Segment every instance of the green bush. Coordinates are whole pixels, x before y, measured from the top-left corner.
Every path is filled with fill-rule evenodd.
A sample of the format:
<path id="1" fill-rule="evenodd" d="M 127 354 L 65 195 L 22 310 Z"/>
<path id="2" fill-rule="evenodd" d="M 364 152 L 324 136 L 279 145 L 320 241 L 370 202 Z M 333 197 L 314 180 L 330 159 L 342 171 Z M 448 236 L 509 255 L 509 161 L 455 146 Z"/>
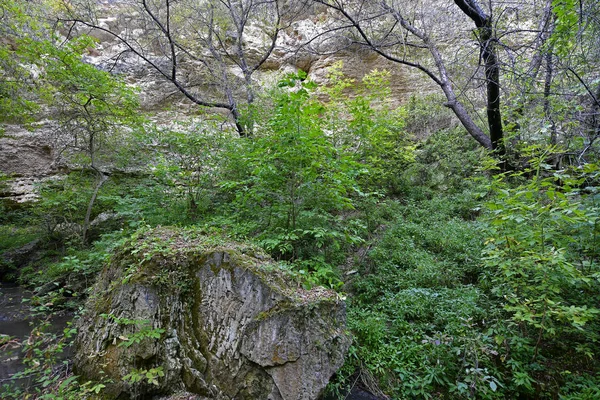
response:
<path id="1" fill-rule="evenodd" d="M 485 293 L 476 286 L 480 275 L 480 255 L 482 246 L 481 227 L 470 214 L 477 203 L 471 191 L 447 196 L 435 196 L 429 199 L 383 202 L 378 205 L 379 212 L 371 217 L 385 223 L 384 232 L 379 232 L 352 287 L 353 291 L 349 306 L 349 325 L 355 336 L 354 352 L 344 369 L 350 375 L 358 369 L 375 380 L 380 390 L 394 398 L 468 398 L 474 396 L 485 398 L 500 398 L 500 377 L 495 367 L 495 341 L 487 332 L 494 317 L 494 308 Z"/>
<path id="2" fill-rule="evenodd" d="M 481 148 L 460 128 L 455 128 L 438 131 L 427 138 L 416 151 L 416 162 L 410 165 L 403 174 L 405 191 L 413 197 L 420 198 L 425 198 L 434 193 L 446 192 L 451 193 L 460 193 L 474 186 L 473 182 L 470 178 L 476 175 L 477 170 L 481 164 L 484 154 Z"/>
<path id="3" fill-rule="evenodd" d="M 416 145 L 412 136 L 406 130 L 406 121 L 409 117 L 405 107 L 397 106 L 392 108 L 393 100 L 389 83 L 390 75 L 389 71 L 372 70 L 359 83 L 344 77 L 341 72 L 342 64 L 338 63 L 329 69 L 329 86 L 319 88 L 320 92 L 328 97 L 328 102 L 324 104 L 323 116 L 326 120 L 326 130 L 329 132 L 335 146 L 353 155 L 354 159 L 363 166 L 364 172 L 357 177 L 362 190 L 366 192 L 379 192 L 389 194 L 397 194 L 401 189 L 401 179 L 402 171 L 414 162 Z M 347 93 L 350 86 L 353 90 L 352 96 Z"/>
<path id="4" fill-rule="evenodd" d="M 305 75 L 289 76 L 279 83 L 280 90 L 275 95 L 275 110 L 261 130 L 257 130 L 252 140 L 240 142 L 236 154 L 232 154 L 228 175 L 231 179 L 221 183 L 222 188 L 231 193 L 232 203 L 225 208 L 236 215 L 237 222 L 248 223 L 249 232 L 262 246 L 277 258 L 292 260 L 298 259 L 321 258 L 326 262 L 331 262 L 336 253 L 349 241 L 357 240 L 344 227 L 340 214 L 353 208 L 352 194 L 357 188 L 356 177 L 362 168 L 344 151 L 335 147 L 324 129 L 324 121 L 320 116 L 323 111 L 323 105 L 310 95 L 316 84 L 305 80 Z"/>
<path id="5" fill-rule="evenodd" d="M 487 205 L 486 219 L 489 223 L 488 239 L 484 251 L 485 278 L 483 285 L 503 308 L 507 322 L 496 327 L 495 332 L 503 367 L 507 370 L 506 385 L 516 392 L 525 393 L 538 398 L 551 397 L 551 393 L 557 392 L 564 381 L 597 374 L 598 368 L 594 360 L 599 353 L 600 310 L 598 306 L 600 300 L 598 239 L 599 235 L 598 179 L 600 170 L 597 164 L 588 164 L 581 168 L 555 172 L 544 163 L 545 153 L 540 151 L 540 157 L 531 160 L 532 170 L 525 172 L 532 177 L 524 181 L 521 173 L 495 176 L 491 187 L 494 197 Z M 571 376 L 563 376 L 567 370 Z"/>

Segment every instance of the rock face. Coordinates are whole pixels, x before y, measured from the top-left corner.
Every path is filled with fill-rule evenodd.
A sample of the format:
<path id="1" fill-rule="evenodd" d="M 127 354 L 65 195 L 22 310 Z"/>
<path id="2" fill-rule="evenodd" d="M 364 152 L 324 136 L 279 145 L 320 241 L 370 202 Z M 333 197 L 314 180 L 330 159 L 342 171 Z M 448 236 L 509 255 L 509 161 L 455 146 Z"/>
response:
<path id="1" fill-rule="evenodd" d="M 345 306 L 336 293 L 320 288 L 307 291 L 299 288 L 273 262 L 250 247 L 188 232 L 161 228 L 139 233 L 115 255 L 110 265 L 104 270 L 87 307 L 89 312 L 81 318 L 76 348 L 76 370 L 85 379 L 112 379 L 103 393 L 112 398 L 127 398 L 171 393 L 183 390 L 211 399 L 284 400 L 308 400 L 317 398 L 334 372 L 341 366 L 350 341 L 345 331 Z M 135 383 L 125 377 L 133 372 L 144 375 L 143 380 Z M 146 377 L 145 372 L 156 375 L 154 382 Z"/>
<path id="2" fill-rule="evenodd" d="M 39 260 L 42 256 L 43 252 L 41 249 L 41 240 L 36 239 L 20 247 L 4 251 L 0 250 L 0 282 L 4 280 L 11 272 L 28 264 Z"/>
<path id="3" fill-rule="evenodd" d="M 0 135 L 0 173 L 13 178 L 6 188 L 0 188 L 0 199 L 5 199 L 17 202 L 25 202 L 37 199 L 35 186 L 50 177 L 64 172 L 66 168 L 54 146 L 52 138 L 52 126 L 48 124 L 39 124 L 34 131 L 27 130 L 20 126 L 12 125 L 1 126 L 4 133 Z"/>
<path id="4" fill-rule="evenodd" d="M 320 37 L 329 26 L 327 8 L 313 5 L 300 14 L 297 21 L 285 21 L 291 26 L 281 31 L 275 47 L 270 57 L 254 75 L 256 86 L 275 86 L 277 81 L 285 74 L 302 70 L 308 73 L 311 80 L 319 84 L 327 84 L 330 67 L 341 60 L 344 64 L 343 72 L 349 78 L 359 81 L 374 69 L 386 69 L 390 71 L 390 87 L 395 107 L 415 93 L 430 93 L 440 91 L 425 75 L 385 60 L 374 53 L 357 47 L 349 49 L 333 40 L 314 41 L 310 38 Z M 165 80 L 163 76 L 131 52 L 111 34 L 99 29 L 91 29 L 80 25 L 71 30 L 62 31 L 64 35 L 88 34 L 97 40 L 97 48 L 90 48 L 82 61 L 124 77 L 129 84 L 136 85 L 140 90 L 141 109 L 150 113 L 153 121 L 162 126 L 166 120 L 188 119 L 198 114 L 199 108 L 183 96 L 175 86 Z M 50 139 L 53 127 L 41 125 L 33 133 L 13 125 L 5 127 L 7 137 L 0 137 L 0 173 L 13 177 L 6 188 L 0 188 L 0 198 L 22 203 L 37 200 L 36 186 L 48 178 L 68 172 L 68 167 L 60 155 L 64 148 Z M 123 11 L 124 1 L 100 1 L 98 26 L 112 31 L 122 37 L 130 37 L 135 43 L 155 34 L 136 28 L 135 15 Z M 207 77 L 201 62 L 185 57 L 179 62 L 179 80 L 199 90 L 201 97 L 222 101 L 219 85 Z M 265 31 L 254 23 L 245 27 L 244 49 L 250 59 L 261 58 L 265 47 Z M 170 65 L 161 48 L 148 45 L 146 56 L 156 65 L 166 70 Z M 242 73 L 238 66 L 233 63 L 227 67 L 232 87 L 243 87 L 241 79 Z M 214 108 L 210 111 L 223 117 L 230 117 L 230 113 L 223 109 Z M 296 7 L 298 2 L 286 1 L 283 10 Z M 313 49 L 307 47 L 307 42 L 319 44 Z M 164 110 L 177 110 L 169 115 Z M 345 51 L 334 52 L 339 47 Z M 296 15 L 296 10 L 289 15 Z"/>

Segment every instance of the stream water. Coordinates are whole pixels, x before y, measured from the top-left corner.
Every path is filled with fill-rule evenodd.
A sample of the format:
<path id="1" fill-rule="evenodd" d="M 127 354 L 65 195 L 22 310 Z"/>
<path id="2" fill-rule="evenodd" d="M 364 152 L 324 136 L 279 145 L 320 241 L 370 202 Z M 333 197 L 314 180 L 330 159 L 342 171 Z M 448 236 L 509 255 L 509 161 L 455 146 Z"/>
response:
<path id="1" fill-rule="evenodd" d="M 0 336 L 4 337 L 9 336 L 19 341 L 27 337 L 31 331 L 30 322 L 30 312 L 29 308 L 22 300 L 29 297 L 30 293 L 15 285 L 0 283 Z M 13 374 L 23 369 L 20 354 L 20 348 L 9 343 L 0 348 L 0 385 L 8 383 Z M 0 344 L 4 341 L 0 337 Z"/>
<path id="2" fill-rule="evenodd" d="M 13 375 L 24 369 L 21 343 L 29 337 L 33 326 L 40 322 L 40 319 L 33 317 L 29 303 L 23 301 L 31 297 L 32 293 L 17 285 L 0 282 L 0 386 L 14 382 Z M 63 329 L 72 318 L 70 314 L 54 315 L 50 320 L 49 332 L 60 334 Z M 66 349 L 59 358 L 65 359 L 69 357 L 69 349 Z M 27 384 L 26 379 L 17 381 L 18 385 Z M 9 343 L 4 343 L 9 339 Z"/>

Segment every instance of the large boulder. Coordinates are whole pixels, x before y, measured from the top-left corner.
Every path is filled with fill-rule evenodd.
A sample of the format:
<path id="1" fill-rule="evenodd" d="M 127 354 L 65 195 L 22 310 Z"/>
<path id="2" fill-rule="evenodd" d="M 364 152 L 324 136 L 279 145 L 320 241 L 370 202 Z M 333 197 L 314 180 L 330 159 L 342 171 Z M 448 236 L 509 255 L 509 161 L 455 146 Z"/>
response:
<path id="1" fill-rule="evenodd" d="M 79 324 L 75 361 L 76 371 L 86 379 L 101 380 L 108 383 L 103 393 L 110 398 L 127 398 L 187 391 L 210 399 L 285 400 L 306 400 L 318 398 L 331 376 L 340 366 L 351 341 L 345 331 L 345 305 L 336 293 L 322 288 L 304 290 L 280 269 L 277 264 L 251 246 L 229 242 L 221 237 L 204 236 L 190 231 L 158 228 L 139 232 L 114 255 L 111 262 L 102 273 Z"/>

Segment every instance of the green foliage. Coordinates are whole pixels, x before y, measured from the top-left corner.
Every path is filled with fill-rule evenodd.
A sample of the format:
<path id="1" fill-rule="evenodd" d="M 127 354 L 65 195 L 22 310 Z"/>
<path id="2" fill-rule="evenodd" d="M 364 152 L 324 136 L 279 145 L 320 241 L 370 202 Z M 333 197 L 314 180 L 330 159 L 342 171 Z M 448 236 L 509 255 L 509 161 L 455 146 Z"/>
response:
<path id="1" fill-rule="evenodd" d="M 159 328 L 152 328 L 149 320 L 135 320 L 122 317 L 118 317 L 112 314 L 101 314 L 101 317 L 108 319 L 123 327 L 130 327 L 131 331 L 126 335 L 119 336 L 119 340 L 118 347 L 124 347 L 128 348 L 132 346 L 139 345 L 146 340 L 150 340 L 155 341 L 160 339 L 166 330 Z M 133 386 L 145 380 L 148 384 L 159 385 L 158 379 L 164 377 L 163 366 L 148 368 L 133 368 L 129 373 L 122 377 L 123 381 Z"/>
<path id="2" fill-rule="evenodd" d="M 35 227 L 10 224 L 2 224 L 0 227 L 0 280 L 5 281 L 13 281 L 18 274 L 17 267 L 13 261 L 5 258 L 5 254 L 11 251 L 19 248 L 33 241 L 39 236 L 39 232 Z"/>
<path id="3" fill-rule="evenodd" d="M 100 316 L 106 319 L 109 319 L 122 326 L 131 326 L 135 328 L 128 336 L 121 336 L 118 338 L 122 341 L 117 345 L 120 347 L 130 347 L 135 344 L 139 344 L 146 339 L 160 339 L 165 330 L 160 328 L 152 328 L 149 320 L 134 320 L 121 317 L 117 317 L 112 314 L 101 314 Z"/>
<path id="4" fill-rule="evenodd" d="M 34 240 L 39 234 L 35 228 L 30 226 L 24 226 L 12 224 L 2 224 L 0 231 L 0 255 L 1 255 L 8 250 L 20 247 Z"/>
<path id="5" fill-rule="evenodd" d="M 329 261 L 332 253 L 341 248 L 343 240 L 355 240 L 343 227 L 339 214 L 353 207 L 351 195 L 357 188 L 356 178 L 363 168 L 341 149 L 336 148 L 325 132 L 325 121 L 321 116 L 324 110 L 323 105 L 310 94 L 316 84 L 305 80 L 305 75 L 290 75 L 279 83 L 280 90 L 276 95 L 276 108 L 264 127 L 251 141 L 242 142 L 229 166 L 231 179 L 220 184 L 224 189 L 231 193 L 233 200 L 232 204 L 239 220 L 251 221 L 253 225 L 249 233 L 257 233 L 257 241 L 276 256 L 287 259 L 308 258 L 319 254 Z"/>
<path id="6" fill-rule="evenodd" d="M 451 390 L 456 392 L 453 398 L 469 398 L 472 393 L 483 397 L 485 393 L 496 393 L 491 388 L 499 383 L 490 361 L 493 357 L 494 347 L 493 338 L 474 326 L 485 325 L 489 314 L 487 298 L 473 283 L 478 281 L 477 263 L 481 246 L 477 223 L 461 219 L 462 206 L 458 196 L 453 198 L 442 197 L 418 202 L 380 204 L 379 207 L 389 207 L 388 215 L 393 215 L 386 230 L 373 246 L 359 277 L 353 282 L 354 291 L 349 310 L 349 324 L 356 337 L 357 368 L 366 370 L 375 377 L 380 389 L 396 398 L 433 398 L 436 392 Z"/>
<path id="7" fill-rule="evenodd" d="M 406 131 L 421 141 L 425 141 L 433 135 L 439 136 L 440 132 L 453 130 L 456 126 L 456 122 L 452 113 L 444 104 L 446 100 L 442 95 L 438 95 L 431 94 L 429 95 L 411 95 L 407 102 L 403 107 L 405 111 L 405 117 Z M 450 146 L 454 143 L 448 143 Z"/>
<path id="8" fill-rule="evenodd" d="M 92 224 L 91 239 L 97 240 L 104 234 L 121 229 L 134 230 L 140 225 L 149 222 L 155 225 L 162 224 L 172 224 L 189 220 L 176 201 L 172 201 L 166 196 L 167 188 L 154 179 L 144 176 L 131 176 L 115 174 L 104 184 L 93 205 L 90 217 Z M 40 225 L 43 237 L 69 247 L 77 248 L 81 246 L 81 236 L 89 202 L 96 185 L 96 175 L 86 169 L 52 180 L 47 181 L 40 185 L 39 190 L 40 199 L 29 206 L 29 213 L 33 215 L 31 223 Z M 108 216 L 108 220 L 99 225 L 94 225 L 94 219 L 103 213 Z"/>
<path id="9" fill-rule="evenodd" d="M 512 372 L 511 385 L 521 392 L 545 392 L 556 389 L 554 385 L 562 380 L 560 373 L 565 370 L 594 374 L 596 370 L 592 361 L 598 354 L 597 344 L 599 327 L 598 290 L 598 223 L 599 213 L 597 193 L 598 165 L 588 163 L 584 168 L 554 172 L 544 163 L 545 151 L 532 161 L 531 179 L 523 180 L 522 174 L 497 175 L 492 183 L 493 201 L 487 204 L 487 219 L 490 224 L 484 255 L 486 274 L 485 284 L 503 308 L 509 319 L 505 326 L 498 327 L 496 341 L 510 350 L 502 353 L 503 362 Z M 516 185 L 509 185 L 510 179 L 518 181 Z"/>
<path id="10" fill-rule="evenodd" d="M 404 202 L 382 202 L 366 221 L 377 236 L 365 258 L 359 275 L 353 278 L 349 309 L 349 324 L 355 336 L 354 346 L 335 386 L 340 393 L 360 376 L 366 386 L 396 398 L 553 398 L 595 398 L 598 371 L 594 361 L 598 351 L 598 216 L 598 165 L 591 164 L 562 171 L 553 170 L 545 162 L 550 152 L 537 148 L 526 149 L 521 153 L 532 155 L 526 163 L 532 168 L 518 173 L 492 175 L 492 179 L 462 180 L 474 173 L 474 168 L 458 162 L 466 158 L 474 160 L 474 165 L 485 163 L 480 154 L 456 150 L 461 144 L 449 141 L 447 131 L 431 137 L 418 151 L 415 163 L 402 177 L 420 186 L 407 188 Z M 482 210 L 478 203 L 483 197 L 488 197 L 483 220 L 474 220 Z M 440 180 L 428 172 L 432 165 L 438 166 L 445 179 Z"/>
<path id="11" fill-rule="evenodd" d="M 309 289 L 314 286 L 323 286 L 337 290 L 341 290 L 343 283 L 340 278 L 340 272 L 329 263 L 324 260 L 324 257 L 313 257 L 313 258 L 302 260 L 298 260 L 292 263 L 293 270 L 297 275 L 303 284 L 304 288 Z"/>
<path id="12" fill-rule="evenodd" d="M 75 225 L 82 222 L 84 217 L 87 205 L 87 200 L 91 195 L 93 188 L 93 178 L 84 173 L 82 174 L 72 174 L 63 179 L 51 181 L 47 182 L 40 187 L 40 200 L 32 207 L 33 211 L 42 223 L 44 230 L 48 236 L 64 234 L 66 236 L 70 235 L 75 236 L 81 233 L 79 227 Z M 60 232 L 60 224 L 64 224 L 64 231 Z"/>
<path id="13" fill-rule="evenodd" d="M 357 178 L 363 190 L 397 192 L 401 171 L 414 161 L 415 146 L 405 128 L 405 121 L 407 117 L 406 109 L 402 107 L 391 108 L 391 92 L 389 86 L 389 72 L 374 70 L 363 78 L 360 85 L 355 85 L 355 81 L 342 77 L 342 63 L 338 63 L 330 68 L 330 85 L 320 90 L 330 98 L 323 112 L 327 120 L 327 127 L 336 145 L 353 154 L 356 160 L 364 166 L 365 171 Z M 351 85 L 354 90 L 354 96 L 348 96 L 348 89 Z"/>
<path id="14" fill-rule="evenodd" d="M 565 377 L 566 383 L 560 391 L 559 398 L 562 400 L 594 399 L 600 397 L 600 377 L 598 374 L 594 375 L 585 374 L 574 374 L 570 371 L 562 371 L 562 375 Z"/>
<path id="15" fill-rule="evenodd" d="M 567 55 L 574 45 L 579 21 L 578 10 L 578 2 L 575 0 L 552 0 L 552 10 L 556 18 L 554 30 L 551 37 L 550 43 L 556 50 L 559 54 L 563 56 Z"/>
<path id="16" fill-rule="evenodd" d="M 169 202 L 179 201 L 186 205 L 186 214 L 190 220 L 214 211 L 214 200 L 219 194 L 219 185 L 229 154 L 228 150 L 232 147 L 231 142 L 236 138 L 230 133 L 221 131 L 217 125 L 207 121 L 200 122 L 192 121 L 175 123 L 167 129 L 157 129 L 145 139 L 161 150 L 159 162 L 152 168 L 152 172 L 158 183 L 162 185 L 169 194 Z"/>
<path id="17" fill-rule="evenodd" d="M 383 393 L 394 398 L 502 398 L 502 377 L 495 365 L 496 343 L 489 331 L 497 312 L 484 292 L 478 286 L 480 275 L 480 255 L 482 247 L 481 224 L 476 221 L 478 202 L 484 189 L 474 182 L 464 182 L 474 173 L 476 161 L 481 157 L 457 131 L 440 131 L 430 137 L 416 152 L 415 162 L 398 174 L 404 196 L 402 200 L 374 200 L 361 202 L 362 220 L 371 239 L 367 252 L 359 261 L 358 275 L 352 275 L 348 323 L 355 337 L 354 346 L 335 386 L 343 399 L 343 386 L 352 384 L 358 377 L 375 393 Z M 467 164 L 464 160 L 473 160 L 473 166 Z"/>
<path id="18" fill-rule="evenodd" d="M 397 398 L 495 399 L 508 398 L 594 398 L 598 396 L 599 288 L 598 165 L 592 164 L 557 172 L 544 163 L 560 150 L 531 147 L 523 139 L 544 144 L 551 129 L 541 98 L 524 95 L 515 100 L 515 121 L 507 125 L 518 172 L 472 178 L 486 161 L 482 151 L 455 124 L 435 97 L 413 97 L 402 107 L 392 106 L 388 72 L 375 70 L 358 83 L 343 77 L 340 64 L 330 69 L 330 85 L 319 89 L 303 72 L 283 78 L 263 106 L 254 103 L 247 116 L 254 136 L 238 139 L 209 119 L 172 123 L 169 127 L 153 128 L 137 114 L 137 94 L 122 81 L 81 61 L 81 55 L 95 43 L 84 35 L 59 46 L 44 25 L 35 21 L 44 8 L 0 0 L 0 8 L 7 21 L 0 30 L 9 39 L 0 41 L 0 114 L 3 122 L 31 122 L 34 111 L 47 110 L 60 122 L 58 141 L 76 172 L 40 187 L 41 200 L 24 211 L 1 209 L 0 253 L 27 243 L 39 233 L 36 228 L 22 228 L 20 224 L 41 224 L 55 250 L 34 267 L 22 271 L 22 279 L 41 288 L 30 302 L 37 312 L 76 307 L 114 247 L 128 239 L 140 263 L 175 252 L 169 238 L 136 242 L 146 230 L 158 225 L 192 225 L 185 234 L 209 233 L 216 242 L 227 236 L 252 240 L 282 262 L 276 267 L 286 269 L 307 288 L 318 284 L 349 292 L 348 324 L 356 340 L 333 388 L 343 397 L 345 388 L 359 379 L 374 391 Z M 3 397 L 78 398 L 102 391 L 103 384 L 80 383 L 63 369 L 57 357 L 73 333 L 72 329 L 61 338 L 40 328 L 26 345 L 28 374 L 36 383 L 25 393 L 16 387 L 4 388 Z M 557 24 L 547 47 L 561 57 L 572 51 L 578 38 L 572 28 L 579 22 L 575 1 L 553 1 Z M 129 331 L 119 338 L 119 346 L 129 347 L 161 338 L 165 330 L 137 321 L 106 315 Z M 578 97 L 549 99 L 556 127 L 575 132 L 582 123 L 566 118 L 574 111 L 584 112 Z M 114 213 L 117 222 L 94 236 L 91 247 L 81 247 L 82 226 L 103 212 Z M 122 378 L 127 384 L 156 383 L 165 375 L 161 366 L 147 366 L 134 369 Z M 179 272 L 156 267 L 152 281 L 166 288 L 181 284 Z M 594 141 L 582 134 L 564 141 L 565 151 L 585 151 Z M 122 283 L 134 283 L 140 265 L 132 262 L 123 273 Z M 119 174 L 117 169 L 134 166 L 143 172 L 149 164 L 151 173 Z M 516 110 L 526 101 L 533 103 L 527 111 Z M 111 170 L 110 181 L 100 179 Z M 0 338 L 0 346 L 13 339 Z"/>
<path id="19" fill-rule="evenodd" d="M 158 378 L 164 377 L 163 367 L 156 367 L 158 368 L 142 369 L 134 369 L 128 374 L 123 377 L 123 381 L 133 385 L 147 379 L 147 384 L 152 384 L 158 386 Z"/>
<path id="20" fill-rule="evenodd" d="M 179 197 L 178 192 L 171 185 L 164 183 L 162 176 L 155 178 L 151 176 L 134 176 L 123 179 L 112 179 L 99 197 L 99 201 L 109 197 L 112 201 L 112 209 L 124 222 L 124 227 L 128 230 L 134 230 L 143 225 L 180 225 L 188 223 L 192 220 L 189 209 L 189 204 L 185 198 Z"/>
<path id="21" fill-rule="evenodd" d="M 51 325 L 48 319 L 34 327 L 28 339 L 20 343 L 13 341 L 18 346 L 22 347 L 24 370 L 13 375 L 8 383 L 4 383 L 0 388 L 0 396 L 4 399 L 22 399 L 26 398 L 62 400 L 76 400 L 99 394 L 105 386 L 102 382 L 88 382 L 80 383 L 77 376 L 73 375 L 68 361 L 64 359 L 64 351 L 72 345 L 76 331 L 71 325 L 64 329 L 61 334 L 55 333 L 50 330 Z"/>
<path id="22" fill-rule="evenodd" d="M 474 175 L 483 157 L 483 152 L 462 129 L 457 128 L 438 131 L 427 138 L 416 151 L 416 162 L 408 167 L 402 177 L 403 181 L 404 191 L 409 192 L 411 196 L 418 198 L 426 197 L 432 194 L 441 192 L 458 193 L 469 189 L 474 184 L 469 178 Z"/>
<path id="23" fill-rule="evenodd" d="M 72 245 L 79 241 L 83 232 L 83 225 L 90 199 L 95 188 L 96 178 L 94 173 L 85 170 L 80 172 L 75 172 L 57 179 L 44 182 L 39 188 L 40 199 L 31 206 L 31 211 L 36 217 L 42 226 L 45 234 L 49 239 L 60 240 Z M 91 216 L 92 220 L 102 212 L 112 211 L 117 207 L 121 197 L 127 190 L 126 186 L 115 185 L 107 184 L 105 188 L 105 193 L 100 193 L 93 205 Z"/>
<path id="24" fill-rule="evenodd" d="M 78 148 L 87 147 L 88 153 L 94 153 L 101 141 L 98 137 L 95 145 L 90 138 L 107 134 L 115 125 L 122 126 L 126 120 L 136 120 L 137 116 L 134 111 L 137 106 L 137 97 L 133 91 L 115 77 L 82 61 L 82 54 L 95 45 L 94 40 L 86 36 L 81 36 L 59 45 L 58 39 L 52 36 L 52 29 L 44 24 L 44 14 L 49 12 L 44 3 L 8 2 L 3 0 L 0 4 L 0 9 L 7 23 L 2 28 L 6 36 L 0 45 L 0 68 L 6 77 L 0 91 L 0 109 L 3 120 L 31 121 L 32 112 L 39 109 L 39 103 L 44 103 L 60 114 L 64 130 L 74 137 L 79 137 L 79 141 L 70 145 Z M 82 133 L 87 138 L 87 142 L 81 137 Z"/>
<path id="25" fill-rule="evenodd" d="M 34 36 L 39 35 L 40 25 L 35 17 L 31 17 L 30 13 L 35 10 L 35 6 L 22 2 L 16 2 L 8 0 L 0 0 L 0 12 L 3 17 L 0 32 L 1 39 L 0 44 L 0 70 L 2 78 L 0 78 L 0 122 L 29 122 L 33 120 L 32 115 L 40 109 L 35 100 L 36 88 L 30 84 L 31 78 L 39 73 L 39 69 L 35 66 L 27 64 L 28 58 L 27 52 L 21 42 L 27 40 L 27 35 Z"/>
<path id="26" fill-rule="evenodd" d="M 107 179 L 107 169 L 122 168 L 130 165 L 133 153 L 127 143 L 133 144 L 131 131 L 143 129 L 143 120 L 137 112 L 138 101 L 136 92 L 118 78 L 83 61 L 81 56 L 95 45 L 93 38 L 82 35 L 61 43 L 50 28 L 38 20 L 44 21 L 44 14 L 49 11 L 45 2 L 17 2 L 12 4 L 1 1 L 0 8 L 8 24 L 2 28 L 8 36 L 0 45 L 0 67 L 7 84 L 0 89 L 0 122 L 31 122 L 32 110 L 41 109 L 52 119 L 58 122 L 55 134 L 54 149 L 68 160 L 70 168 L 77 167 L 89 170 L 93 175 L 93 188 L 85 198 L 79 193 L 63 207 L 59 198 L 47 199 L 45 206 L 51 215 L 42 215 L 48 232 L 52 233 L 61 218 L 65 224 L 81 223 L 80 237 L 87 245 L 90 217 L 97 193 Z M 77 212 L 83 217 L 78 221 L 70 217 Z M 86 202 L 85 212 L 81 213 L 82 204 L 84 198 Z M 43 206 L 36 209 L 41 212 Z"/>
<path id="27" fill-rule="evenodd" d="M 75 41 L 70 41 L 65 48 L 58 48 L 49 43 L 40 48 L 34 48 L 34 56 L 54 61 L 45 66 L 45 72 L 52 81 L 52 85 L 43 96 L 46 102 L 52 106 L 60 124 L 58 143 L 72 155 L 75 162 L 85 167 L 106 165 L 110 163 L 117 167 L 127 166 L 131 158 L 127 145 L 135 144 L 130 134 L 133 129 L 142 129 L 143 121 L 137 111 L 138 103 L 137 94 L 117 77 L 81 61 L 82 52 L 94 44 L 91 39 L 83 37 Z"/>

